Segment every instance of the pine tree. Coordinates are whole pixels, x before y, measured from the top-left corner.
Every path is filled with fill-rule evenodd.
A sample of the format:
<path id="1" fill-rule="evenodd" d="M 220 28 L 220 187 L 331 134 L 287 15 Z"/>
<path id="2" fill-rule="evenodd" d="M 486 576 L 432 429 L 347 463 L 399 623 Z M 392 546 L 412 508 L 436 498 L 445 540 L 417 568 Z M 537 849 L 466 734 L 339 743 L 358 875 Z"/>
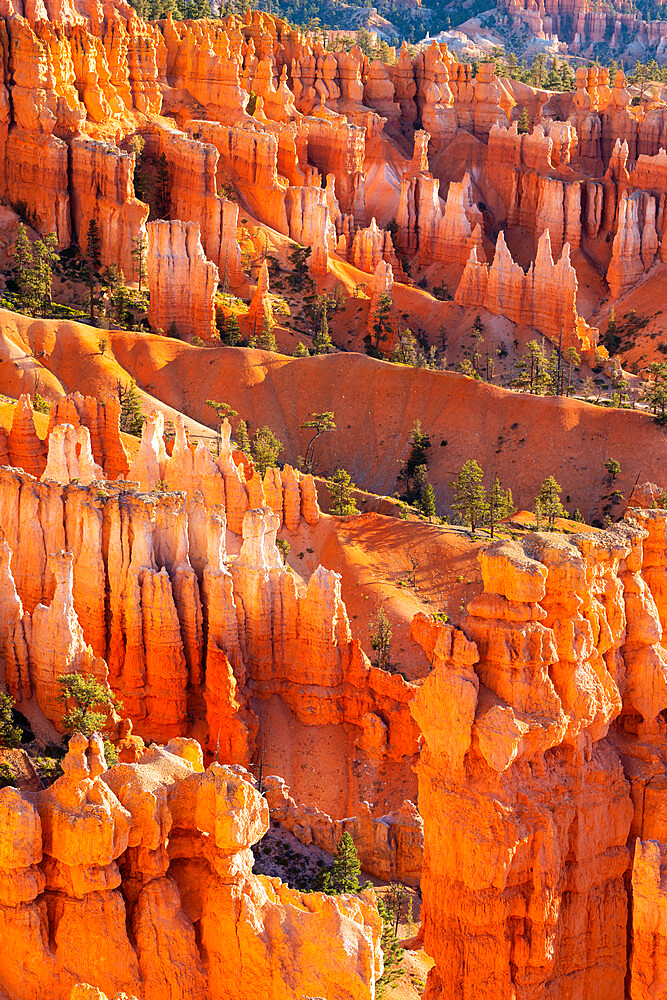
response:
<path id="1" fill-rule="evenodd" d="M 313 338 L 313 352 L 315 355 L 328 354 L 333 346 L 328 328 L 328 319 L 326 305 L 321 309 L 320 316 L 320 324 Z"/>
<path id="2" fill-rule="evenodd" d="M 422 514 L 430 519 L 436 514 L 435 494 L 432 486 L 430 482 L 426 482 L 420 501 L 419 506 Z"/>
<path id="3" fill-rule="evenodd" d="M 140 436 L 145 419 L 142 410 L 141 398 L 136 387 L 136 383 L 133 379 L 127 386 L 123 386 L 119 379 L 117 383 L 117 394 L 121 406 L 120 423 L 120 431 L 136 436 Z"/>
<path id="4" fill-rule="evenodd" d="M 380 608 L 375 619 L 369 623 L 369 628 L 371 647 L 375 654 L 373 661 L 373 665 L 384 670 L 391 670 L 391 665 L 390 658 L 392 635 L 392 630 L 388 617 L 383 608 Z"/>
<path id="5" fill-rule="evenodd" d="M 157 172 L 157 209 L 159 217 L 164 219 L 168 218 L 170 210 L 170 182 L 168 161 L 164 152 L 158 157 Z"/>
<path id="6" fill-rule="evenodd" d="M 220 308 L 216 314 L 216 324 L 221 343 L 227 346 L 237 346 L 241 338 L 240 330 L 238 320 L 235 313 L 231 312 L 227 315 Z"/>
<path id="7" fill-rule="evenodd" d="M 386 291 L 379 296 L 373 317 L 373 323 L 372 327 L 374 340 L 372 345 L 376 352 L 379 352 L 381 343 L 387 340 L 392 328 L 391 319 L 391 313 L 393 306 L 393 302 L 391 297 Z"/>
<path id="8" fill-rule="evenodd" d="M 19 293 L 19 301 L 22 311 L 30 315 L 35 315 L 40 307 L 40 293 L 38 273 L 34 256 L 34 247 L 29 240 L 24 223 L 19 223 L 17 230 L 17 239 L 13 253 L 15 275 Z"/>
<path id="9" fill-rule="evenodd" d="M 527 134 L 530 130 L 530 123 L 527 110 L 524 106 L 521 111 L 519 116 L 518 123 L 518 132 L 521 134 Z"/>
<path id="10" fill-rule="evenodd" d="M 262 332 L 258 339 L 257 345 L 260 349 L 276 353 L 278 350 L 276 339 L 269 320 L 265 317 L 263 323 Z"/>
<path id="11" fill-rule="evenodd" d="M 420 419 L 417 419 L 413 426 L 410 441 L 410 449 L 407 459 L 399 471 L 397 478 L 399 483 L 403 483 L 405 488 L 404 499 L 410 504 L 419 502 L 426 484 L 426 474 L 428 463 L 427 451 L 431 448 L 430 436 L 422 432 Z"/>
<path id="12" fill-rule="evenodd" d="M 230 405 L 224 402 L 218 402 L 211 399 L 206 399 L 206 405 L 214 411 L 219 422 L 221 423 L 225 420 L 231 421 L 238 416 L 238 411 L 234 410 Z"/>
<path id="13" fill-rule="evenodd" d="M 99 228 L 96 219 L 91 217 L 87 231 L 85 261 L 87 266 L 89 293 L 89 315 L 90 325 L 95 325 L 95 293 L 99 278 L 99 270 L 101 263 L 101 240 Z"/>
<path id="14" fill-rule="evenodd" d="M 502 489 L 498 478 L 496 477 L 490 492 L 488 500 L 488 522 L 490 530 L 490 537 L 494 537 L 495 526 L 505 518 L 512 515 L 516 510 L 513 500 L 511 489 L 505 491 Z"/>
<path id="15" fill-rule="evenodd" d="M 381 947 L 383 952 L 383 973 L 376 985 L 376 991 L 375 995 L 378 1000 L 383 997 L 388 989 L 395 985 L 401 973 L 402 964 L 405 952 L 398 942 L 397 927 L 397 913 L 384 902 L 382 898 L 378 897 L 378 911 L 382 919 Z"/>
<path id="16" fill-rule="evenodd" d="M 567 513 L 561 502 L 560 497 L 563 488 L 557 482 L 554 477 L 551 475 L 545 479 L 540 488 L 540 491 L 536 500 L 536 519 L 538 516 L 538 506 L 539 508 L 539 517 L 546 517 L 548 530 L 553 530 L 555 525 L 556 518 L 566 516 Z"/>
<path id="17" fill-rule="evenodd" d="M 514 364 L 519 373 L 513 384 L 517 387 L 524 389 L 533 394 L 543 394 L 552 383 L 547 359 L 542 348 L 535 340 L 531 340 L 527 345 L 525 354 Z"/>
<path id="18" fill-rule="evenodd" d="M 250 438 L 246 421 L 242 419 L 237 422 L 237 424 L 234 436 L 238 450 L 244 453 L 247 457 L 251 457 L 252 450 Z"/>
<path id="19" fill-rule="evenodd" d="M 52 303 L 51 293 L 53 273 L 60 259 L 57 250 L 57 236 L 51 232 L 33 244 L 33 254 L 35 277 L 34 281 L 37 304 L 41 311 L 42 316 L 46 315 Z"/>
<path id="20" fill-rule="evenodd" d="M 571 388 L 571 379 L 572 367 L 576 368 L 580 363 L 580 357 L 574 346 L 569 346 L 564 353 L 564 359 L 567 364 L 567 373 L 566 396 L 569 397 Z"/>
<path id="21" fill-rule="evenodd" d="M 329 494 L 329 509 L 331 514 L 337 516 L 359 515 L 352 493 L 356 487 L 347 471 L 339 467 L 327 481 L 327 486 Z"/>
<path id="22" fill-rule="evenodd" d="M 138 283 L 138 290 L 141 294 L 142 288 L 142 284 L 147 280 L 146 269 L 146 257 L 148 250 L 148 244 L 146 236 L 141 233 L 132 239 L 132 247 L 131 254 L 134 264 L 134 273 L 135 279 Z"/>
<path id="23" fill-rule="evenodd" d="M 609 476 L 612 483 L 613 483 L 621 471 L 620 463 L 616 459 L 610 458 L 603 464 Z"/>
<path id="24" fill-rule="evenodd" d="M 0 692 L 0 747 L 5 748 L 15 748 L 20 746 L 23 734 L 21 728 L 14 723 L 13 711 L 14 707 L 14 702 L 12 698 L 8 693 Z"/>
<path id="25" fill-rule="evenodd" d="M 268 426 L 265 425 L 257 429 L 252 439 L 251 448 L 252 458 L 259 474 L 263 478 L 268 468 L 276 466 L 278 457 L 285 447 Z"/>
<path id="26" fill-rule="evenodd" d="M 476 461 L 471 459 L 465 462 L 457 479 L 450 484 L 454 491 L 455 497 L 452 506 L 474 533 L 477 526 L 484 523 L 486 518 L 488 509 L 486 497 L 486 491 L 483 485 L 483 471 Z"/>
<path id="27" fill-rule="evenodd" d="M 323 873 L 322 884 L 323 890 L 329 894 L 358 894 L 361 890 L 360 878 L 361 872 L 361 867 L 357 851 L 351 835 L 345 830 L 340 841 L 334 857 L 333 865 Z"/>
<path id="28" fill-rule="evenodd" d="M 304 467 L 305 471 L 311 473 L 317 465 L 314 462 L 314 452 L 315 444 L 319 437 L 336 429 L 336 425 L 333 411 L 324 411 L 320 413 L 314 413 L 300 426 L 304 429 L 309 429 L 315 431 L 307 446 L 304 461 Z"/>
<path id="29" fill-rule="evenodd" d="M 125 284 L 123 271 L 114 268 L 113 280 L 111 288 L 111 304 L 112 304 L 115 323 L 122 328 L 126 327 L 128 321 L 129 303 L 129 295 L 128 290 Z"/>
<path id="30" fill-rule="evenodd" d="M 119 709 L 123 707 L 114 697 L 108 686 L 101 683 L 95 677 L 74 672 L 60 675 L 57 680 L 60 691 L 58 698 L 66 710 L 61 721 L 64 731 L 69 734 L 79 732 L 88 737 L 97 731 L 101 731 L 107 728 L 108 713 L 112 708 Z"/>

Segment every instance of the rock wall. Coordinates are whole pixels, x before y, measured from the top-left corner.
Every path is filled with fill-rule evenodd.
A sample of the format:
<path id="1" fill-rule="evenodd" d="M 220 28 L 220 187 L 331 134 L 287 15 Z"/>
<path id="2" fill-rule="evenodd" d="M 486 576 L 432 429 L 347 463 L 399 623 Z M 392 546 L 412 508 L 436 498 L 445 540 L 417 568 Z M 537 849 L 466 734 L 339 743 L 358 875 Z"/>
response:
<path id="1" fill-rule="evenodd" d="M 424 818 L 424 864 L 422 882 L 425 946 L 437 961 L 424 996 L 474 995 L 481 988 L 498 998 L 561 995 L 626 997 L 630 941 L 631 996 L 643 996 L 661 952 L 660 845 L 648 842 L 662 835 L 662 781 L 653 777 L 665 771 L 663 711 L 667 700 L 667 659 L 657 602 L 664 604 L 665 549 L 661 547 L 667 511 L 635 511 L 613 531 L 585 536 L 532 535 L 522 543 L 494 542 L 479 554 L 485 591 L 470 603 L 462 631 L 416 616 L 411 631 L 434 663 L 411 708 L 426 741 L 418 764 L 420 809 Z"/>
<path id="2" fill-rule="evenodd" d="M 219 278 L 217 265 L 206 259 L 200 240 L 200 227 L 198 223 L 177 221 L 157 221 L 147 224 L 148 250 L 146 256 L 146 267 L 150 299 L 148 320 L 152 330 L 160 330 L 167 336 L 173 328 L 179 336 L 197 337 L 208 342 L 217 338 L 215 301 Z"/>
<path id="3" fill-rule="evenodd" d="M 190 741 L 176 740 L 164 747 L 151 747 L 138 763 L 107 768 L 101 741 L 77 735 L 71 739 L 61 778 L 45 791 L 29 794 L 8 787 L 0 790 L 1 893 L 0 917 L 5 953 L 0 969 L 0 987 L 9 1000 L 32 1000 L 37 994 L 60 1000 L 91 994 L 75 984 L 84 982 L 112 996 L 119 990 L 149 999 L 177 995 L 185 1000 L 251 1000 L 261 988 L 270 996 L 325 995 L 333 1000 L 371 1000 L 382 966 L 380 939 L 381 924 L 372 889 L 353 897 L 306 896 L 272 879 L 253 875 L 251 847 L 269 829 L 269 806 L 239 771 L 213 763 L 205 772 Z M 318 961 L 312 962 L 312 942 L 318 942 Z"/>
<path id="4" fill-rule="evenodd" d="M 58 723 L 63 711 L 52 704 L 58 658 L 54 659 L 42 683 L 37 665 L 48 641 L 24 650 L 32 614 L 32 643 L 36 641 L 34 618 L 69 587 L 64 600 L 77 621 L 70 630 L 92 646 L 92 655 L 106 661 L 94 671 L 106 677 L 142 738 L 163 739 L 189 732 L 188 705 L 197 707 L 210 749 L 225 747 L 231 759 L 249 761 L 258 725 L 249 700 L 279 697 L 305 726 L 345 725 L 352 731 L 361 755 L 372 754 L 378 768 L 386 760 L 407 768 L 418 749 L 418 733 L 407 708 L 415 689 L 399 675 L 392 675 L 371 666 L 351 632 L 337 575 L 320 567 L 306 585 L 284 566 L 274 540 L 281 520 L 270 508 L 247 510 L 243 518 L 243 541 L 237 558 L 226 556 L 224 506 L 206 507 L 199 493 L 189 499 L 182 493 L 140 494 L 121 484 L 96 483 L 92 488 L 40 483 L 18 470 L 0 471 L 0 526 L 9 545 L 5 575 L 10 593 L 16 593 L 12 613 L 2 625 L 2 642 L 13 673 L 12 689 L 18 698 L 37 688 L 37 701 L 49 718 Z M 295 516 L 298 481 L 287 474 L 281 484 L 274 481 L 272 501 L 278 505 L 281 485 L 286 519 Z M 192 459 L 180 431 L 165 484 Z M 50 554 L 67 551 L 72 570 L 63 583 L 54 568 Z"/>

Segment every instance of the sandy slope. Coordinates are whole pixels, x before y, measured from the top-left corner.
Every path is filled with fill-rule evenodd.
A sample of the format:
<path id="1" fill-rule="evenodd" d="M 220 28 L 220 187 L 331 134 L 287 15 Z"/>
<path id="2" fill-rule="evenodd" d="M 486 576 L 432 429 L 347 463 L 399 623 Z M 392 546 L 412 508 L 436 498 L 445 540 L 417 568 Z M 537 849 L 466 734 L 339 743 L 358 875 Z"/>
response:
<path id="1" fill-rule="evenodd" d="M 313 411 L 334 410 L 339 430 L 318 443 L 319 472 L 327 472 L 342 464 L 362 487 L 387 495 L 396 491 L 396 474 L 407 453 L 411 428 L 418 417 L 432 438 L 430 474 L 442 506 L 452 498 L 449 484 L 467 458 L 475 458 L 487 472 L 512 488 L 518 506 L 530 508 L 542 479 L 553 473 L 562 485 L 565 503 L 591 518 L 606 487 L 603 463 L 611 455 L 620 461 L 623 470 L 617 485 L 622 492 L 629 491 L 638 476 L 666 484 L 667 435 L 648 415 L 634 411 L 606 409 L 571 399 L 531 396 L 500 389 L 454 373 L 412 369 L 349 353 L 301 359 L 240 348 L 198 348 L 164 337 L 109 330 L 105 357 L 96 347 L 101 332 L 73 322 L 35 320 L 0 311 L 0 390 L 15 397 L 19 389 L 31 388 L 37 371 L 42 393 L 53 397 L 74 388 L 99 396 L 114 389 L 118 377 L 132 376 L 146 393 L 203 424 L 212 422 L 207 398 L 228 402 L 254 426 L 267 423 L 286 445 L 281 460 L 293 462 L 304 453 L 308 436 L 299 426 Z"/>

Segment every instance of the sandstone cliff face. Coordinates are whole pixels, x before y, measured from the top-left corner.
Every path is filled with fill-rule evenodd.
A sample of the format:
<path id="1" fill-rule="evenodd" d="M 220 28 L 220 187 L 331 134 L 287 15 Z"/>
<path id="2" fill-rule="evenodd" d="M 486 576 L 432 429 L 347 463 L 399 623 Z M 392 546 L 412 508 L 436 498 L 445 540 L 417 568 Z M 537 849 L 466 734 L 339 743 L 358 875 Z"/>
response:
<path id="1" fill-rule="evenodd" d="M 57 675 L 71 668 L 91 672 L 109 683 L 141 738 L 165 739 L 189 732 L 188 704 L 197 706 L 198 724 L 212 753 L 222 749 L 229 759 L 247 764 L 255 750 L 259 722 L 250 704 L 279 698 L 301 726 L 342 726 L 359 761 L 370 763 L 360 791 L 350 777 L 349 798 L 362 794 L 374 802 L 392 767 L 408 775 L 418 749 L 419 732 L 407 709 L 415 688 L 400 676 L 372 667 L 351 633 L 337 575 L 320 567 L 306 585 L 285 568 L 274 541 L 281 522 L 292 531 L 317 514 L 312 483 L 287 469 L 262 481 L 273 508 L 247 509 L 242 516 L 243 541 L 237 558 L 226 555 L 224 504 L 230 500 L 230 483 L 245 491 L 244 478 L 230 476 L 229 459 L 222 459 L 227 477 L 208 459 L 189 449 L 181 424 L 169 458 L 152 418 L 130 475 L 158 478 L 160 492 L 176 479 L 192 493 L 156 492 L 141 495 L 122 483 L 96 482 L 92 488 L 37 481 L 14 469 L 0 472 L 0 525 L 6 538 L 3 567 L 6 613 L 0 638 L 8 683 L 19 702 L 35 693 L 40 709 L 58 725 L 64 709 L 57 702 Z M 403 863 L 395 852 L 379 848 L 368 834 L 368 853 L 384 871 Z M 369 815 L 368 829 L 381 828 Z"/>
<path id="2" fill-rule="evenodd" d="M 663 950 L 660 846 L 648 841 L 662 838 L 660 784 L 651 782 L 664 766 L 664 723 L 661 714 L 667 699 L 667 656 L 654 592 L 663 594 L 665 553 L 661 548 L 657 575 L 655 537 L 665 527 L 665 511 L 637 512 L 614 531 L 564 540 L 538 534 L 519 543 L 493 542 L 480 555 L 485 592 L 470 602 L 463 632 L 416 617 L 412 631 L 435 665 L 411 707 L 426 741 L 418 765 L 420 809 L 425 820 L 423 877 L 425 946 L 436 959 L 425 996 L 472 995 L 482 987 L 497 997 L 575 995 L 624 1000 L 628 970 L 627 928 L 632 927 L 631 996 L 642 997 L 660 982 L 653 971 Z M 630 875 L 636 890 L 629 898 L 626 881 Z"/>
<path id="3" fill-rule="evenodd" d="M 146 257 L 146 267 L 150 294 L 149 323 L 152 328 L 168 335 L 173 328 L 179 336 L 198 337 L 203 340 L 215 339 L 216 333 L 215 299 L 219 278 L 217 266 L 206 258 L 201 244 L 199 224 L 194 222 L 159 221 L 148 223 L 148 251 Z"/>
<path id="4" fill-rule="evenodd" d="M 273 879 L 253 875 L 250 847 L 269 829 L 268 805 L 241 773 L 214 763 L 205 773 L 189 740 L 149 749 L 138 764 L 121 764 L 107 771 L 101 741 L 74 736 L 63 764 L 64 775 L 49 789 L 29 796 L 9 787 L 0 791 L 2 893 L 0 919 L 6 949 L 0 973 L 0 986 L 9 1000 L 26 1000 L 39 994 L 61 1000 L 122 992 L 156 1000 L 177 995 L 188 1000 L 248 1000 L 264 989 L 270 996 L 325 995 L 336 1000 L 370 1000 L 383 965 L 379 945 L 381 923 L 371 891 L 356 897 L 305 896 Z M 318 962 L 309 960 L 313 942 L 318 942 Z"/>

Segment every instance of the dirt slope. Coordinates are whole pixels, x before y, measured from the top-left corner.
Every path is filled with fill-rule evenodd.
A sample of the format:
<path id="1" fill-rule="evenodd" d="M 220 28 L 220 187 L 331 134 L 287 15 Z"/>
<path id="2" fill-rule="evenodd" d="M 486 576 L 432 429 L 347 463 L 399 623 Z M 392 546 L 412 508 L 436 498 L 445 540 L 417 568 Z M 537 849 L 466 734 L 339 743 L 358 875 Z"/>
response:
<path id="1" fill-rule="evenodd" d="M 343 465 L 361 487 L 386 495 L 396 491 L 396 475 L 407 452 L 411 428 L 418 417 L 432 438 L 430 473 L 442 511 L 451 498 L 449 484 L 467 458 L 477 459 L 489 478 L 496 475 L 513 490 L 517 506 L 531 508 L 540 482 L 552 473 L 562 485 L 565 504 L 580 509 L 587 519 L 595 515 L 600 497 L 609 491 L 602 463 L 612 455 L 623 467 L 616 487 L 627 494 L 638 477 L 666 486 L 667 434 L 648 415 L 634 411 L 606 409 L 571 399 L 531 396 L 497 388 L 454 373 L 412 369 L 349 353 L 301 359 L 239 348 L 198 348 L 165 337 L 108 330 L 106 356 L 94 350 L 99 331 L 71 322 L 33 320 L 0 311 L 0 367 L 0 390 L 15 396 L 18 383 L 30 389 L 38 372 L 43 394 L 53 396 L 72 388 L 98 395 L 113 390 L 120 372 L 132 376 L 146 393 L 203 424 L 212 423 L 207 399 L 229 402 L 253 427 L 267 423 L 286 445 L 281 460 L 294 463 L 304 451 L 309 436 L 299 427 L 311 412 L 334 410 L 339 430 L 317 443 L 321 473 Z M 10 350 L 15 354 L 23 343 L 23 359 L 8 364 Z M 5 375 L 10 367 L 12 376 L 8 386 Z"/>

